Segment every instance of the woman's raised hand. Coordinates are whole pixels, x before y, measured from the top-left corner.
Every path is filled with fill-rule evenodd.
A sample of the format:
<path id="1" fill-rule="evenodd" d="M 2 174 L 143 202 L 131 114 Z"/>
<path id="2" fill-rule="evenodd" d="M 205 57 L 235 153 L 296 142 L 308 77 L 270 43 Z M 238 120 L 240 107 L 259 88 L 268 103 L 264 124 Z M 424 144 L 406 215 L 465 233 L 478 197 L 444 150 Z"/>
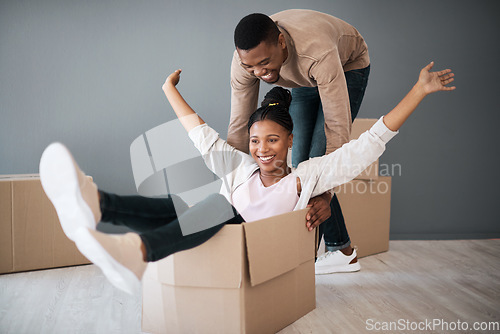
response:
<path id="1" fill-rule="evenodd" d="M 446 86 L 450 83 L 454 81 L 454 75 L 450 69 L 434 72 L 430 72 L 430 71 L 434 65 L 434 62 L 431 62 L 420 71 L 418 83 L 426 94 L 430 94 L 439 91 L 450 91 L 455 89 L 455 86 Z"/>
<path id="2" fill-rule="evenodd" d="M 195 127 L 199 125 L 205 123 L 194 111 L 188 104 L 184 99 L 180 93 L 175 86 L 179 83 L 181 71 L 181 69 L 178 69 L 168 76 L 162 88 L 169 102 L 181 123 L 188 132 Z"/>
<path id="3" fill-rule="evenodd" d="M 440 91 L 450 91 L 455 90 L 456 86 L 446 86 L 454 81 L 454 75 L 450 69 L 434 72 L 430 72 L 435 62 L 431 62 L 421 70 L 418 81 L 406 96 L 401 100 L 399 104 L 386 115 L 384 117 L 384 123 L 391 131 L 397 131 L 413 112 L 423 99 L 429 94 Z"/>
<path id="4" fill-rule="evenodd" d="M 169 85 L 175 86 L 179 83 L 180 79 L 180 75 L 182 71 L 180 68 L 169 75 L 166 80 L 162 87 L 163 90 L 165 91 L 165 90 L 168 86 Z"/>

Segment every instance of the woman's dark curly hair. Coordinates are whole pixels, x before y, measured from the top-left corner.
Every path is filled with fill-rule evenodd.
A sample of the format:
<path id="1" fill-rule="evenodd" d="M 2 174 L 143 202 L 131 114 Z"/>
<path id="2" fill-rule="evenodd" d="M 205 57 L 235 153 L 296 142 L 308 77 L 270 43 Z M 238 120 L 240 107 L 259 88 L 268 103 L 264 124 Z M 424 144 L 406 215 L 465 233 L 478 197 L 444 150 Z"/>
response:
<path id="1" fill-rule="evenodd" d="M 292 100 L 291 94 L 289 90 L 279 87 L 273 87 L 265 96 L 260 108 L 257 109 L 250 117 L 248 124 L 248 133 L 254 123 L 260 121 L 268 119 L 277 123 L 282 126 L 292 134 L 293 128 L 293 122 L 289 112 L 289 107 Z"/>

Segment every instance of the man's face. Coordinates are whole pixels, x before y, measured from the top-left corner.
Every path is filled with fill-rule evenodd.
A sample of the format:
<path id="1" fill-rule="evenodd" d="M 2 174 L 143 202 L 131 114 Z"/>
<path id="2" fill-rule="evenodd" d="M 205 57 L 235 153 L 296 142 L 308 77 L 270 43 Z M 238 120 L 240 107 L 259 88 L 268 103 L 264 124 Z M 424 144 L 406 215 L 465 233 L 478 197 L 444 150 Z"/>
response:
<path id="1" fill-rule="evenodd" d="M 248 72 L 254 75 L 260 79 L 268 83 L 276 83 L 279 79 L 279 74 L 281 67 L 287 56 L 287 51 L 284 36 L 280 34 L 277 44 L 274 45 L 264 41 L 254 48 L 249 50 L 236 49 L 241 60 L 241 66 Z"/>

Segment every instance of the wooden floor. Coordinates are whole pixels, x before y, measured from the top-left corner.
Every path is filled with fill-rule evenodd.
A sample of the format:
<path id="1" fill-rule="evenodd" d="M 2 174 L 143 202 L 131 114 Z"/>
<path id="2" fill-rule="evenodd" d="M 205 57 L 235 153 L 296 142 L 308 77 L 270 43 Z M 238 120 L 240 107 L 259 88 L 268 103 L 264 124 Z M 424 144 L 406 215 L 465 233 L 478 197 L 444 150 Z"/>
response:
<path id="1" fill-rule="evenodd" d="M 304 333 L 367 333 L 372 332 L 387 333 L 391 327 L 394 332 L 476 333 L 499 332 L 500 314 L 500 240 L 469 240 L 465 241 L 391 241 L 389 252 L 360 259 L 362 270 L 356 273 L 316 276 L 316 309 L 283 330 L 279 334 Z M 82 266 L 5 275 L 0 275 L 0 333 L 140 333 L 141 311 L 141 301 L 139 297 L 131 297 L 111 286 L 96 266 Z M 472 330 L 476 322 L 484 328 L 497 325 L 496 330 Z"/>

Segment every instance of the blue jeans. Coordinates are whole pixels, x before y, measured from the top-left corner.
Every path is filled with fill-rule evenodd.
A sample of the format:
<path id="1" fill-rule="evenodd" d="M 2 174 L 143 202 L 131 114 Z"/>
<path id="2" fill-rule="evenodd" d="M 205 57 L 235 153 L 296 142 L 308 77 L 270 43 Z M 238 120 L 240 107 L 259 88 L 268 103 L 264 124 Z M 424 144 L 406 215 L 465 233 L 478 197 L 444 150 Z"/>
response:
<path id="1" fill-rule="evenodd" d="M 139 234 L 146 248 L 148 262 L 156 261 L 166 257 L 171 254 L 195 247 L 207 241 L 214 235 L 226 224 L 238 224 L 244 222 L 243 218 L 239 215 L 235 208 L 229 205 L 225 197 L 219 194 L 213 194 L 195 205 L 190 207 L 176 195 L 170 195 L 166 198 L 151 198 L 139 196 L 123 196 L 107 193 L 100 190 L 100 204 L 102 215 L 102 222 L 128 227 Z M 182 232 L 179 220 L 187 221 L 191 220 L 219 221 L 223 210 L 232 210 L 230 214 L 233 218 L 204 230 L 184 236 Z"/>
<path id="2" fill-rule="evenodd" d="M 310 158 L 324 155 L 326 151 L 326 138 L 324 130 L 324 116 L 319 92 L 317 87 L 301 87 L 291 89 L 292 101 L 289 109 L 294 123 L 294 128 L 293 132 L 294 138 L 293 144 L 292 163 L 295 168 L 301 162 Z M 330 203 L 332 216 L 319 226 L 319 241 L 324 234 L 326 249 L 332 251 L 342 249 L 350 245 L 350 239 L 345 224 L 341 208 L 336 195 L 334 195 Z M 366 68 L 344 72 L 349 96 L 352 121 L 357 117 L 367 84 L 370 70 L 370 65 Z"/>

